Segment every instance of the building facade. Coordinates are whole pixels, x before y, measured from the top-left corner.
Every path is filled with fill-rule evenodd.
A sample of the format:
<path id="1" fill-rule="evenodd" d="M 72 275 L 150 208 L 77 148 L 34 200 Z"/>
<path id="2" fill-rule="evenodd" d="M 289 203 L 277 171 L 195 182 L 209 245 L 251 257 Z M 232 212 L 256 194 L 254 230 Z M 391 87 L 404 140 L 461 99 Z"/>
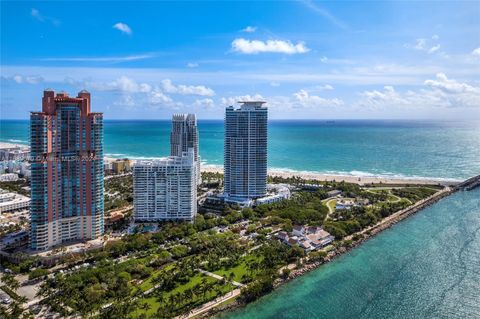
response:
<path id="1" fill-rule="evenodd" d="M 30 204 L 30 198 L 27 197 L 19 194 L 13 193 L 2 192 L 1 188 L 0 191 L 0 214 L 3 213 L 8 212 L 15 211 L 28 208 Z"/>
<path id="2" fill-rule="evenodd" d="M 120 174 L 132 171 L 131 170 L 131 163 L 129 159 L 118 159 L 112 162 L 111 163 L 112 169 L 114 173 L 119 174 Z"/>
<path id="3" fill-rule="evenodd" d="M 196 198 L 197 194 L 196 175 L 196 165 L 194 151 L 191 147 L 187 152 L 183 152 L 180 156 L 172 156 L 162 159 L 147 161 L 139 161 L 135 163 L 133 168 L 134 184 L 134 216 L 135 222 L 152 222 L 176 220 L 184 220 L 191 221 L 195 218 L 197 211 L 197 205 Z"/>
<path id="4" fill-rule="evenodd" d="M 201 183 L 200 165 L 199 144 L 199 138 L 196 114 L 174 114 L 172 117 L 172 128 L 170 138 L 171 152 L 170 156 L 182 156 L 183 152 L 187 152 L 191 147 L 194 151 L 194 159 L 196 163 L 197 184 Z"/>
<path id="5" fill-rule="evenodd" d="M 31 167 L 31 208 L 30 247 L 34 250 L 43 250 L 72 241 L 94 239 L 102 235 L 104 231 L 103 132 L 103 114 L 90 112 L 90 93 L 83 91 L 79 92 L 77 97 L 70 97 L 64 92 L 57 93 L 49 89 L 44 91 L 42 103 L 42 112 L 32 112 L 30 117 Z"/>
<path id="6" fill-rule="evenodd" d="M 226 197 L 242 199 L 255 199 L 266 195 L 267 167 L 267 121 L 268 113 L 267 108 L 262 105 L 266 102 L 254 101 L 242 102 L 240 107 L 235 107 L 231 106 L 226 108 L 225 121 L 224 170 L 224 192 Z"/>

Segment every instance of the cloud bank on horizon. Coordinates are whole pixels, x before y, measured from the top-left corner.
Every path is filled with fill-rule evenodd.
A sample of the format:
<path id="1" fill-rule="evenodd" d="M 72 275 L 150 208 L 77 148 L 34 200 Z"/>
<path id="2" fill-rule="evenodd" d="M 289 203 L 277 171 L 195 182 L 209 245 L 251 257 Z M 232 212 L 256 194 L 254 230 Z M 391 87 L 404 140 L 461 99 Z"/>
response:
<path id="1" fill-rule="evenodd" d="M 88 3 L 89 15 L 84 15 L 85 3 L 9 2 L 1 4 L 1 71 L 0 119 L 28 118 L 30 111 L 39 109 L 42 90 L 47 87 L 68 91 L 73 94 L 82 89 L 91 90 L 94 110 L 104 112 L 107 118 L 168 118 L 174 112 L 196 112 L 200 118 L 223 118 L 223 108 L 241 99 L 265 99 L 268 103 L 271 118 L 385 118 L 480 119 L 480 13 L 475 2 L 440 2 L 435 4 L 422 2 L 332 2 L 298 1 L 277 3 L 231 2 L 227 4 L 210 2 L 185 4 L 147 2 L 137 5 L 128 2 L 112 3 Z"/>

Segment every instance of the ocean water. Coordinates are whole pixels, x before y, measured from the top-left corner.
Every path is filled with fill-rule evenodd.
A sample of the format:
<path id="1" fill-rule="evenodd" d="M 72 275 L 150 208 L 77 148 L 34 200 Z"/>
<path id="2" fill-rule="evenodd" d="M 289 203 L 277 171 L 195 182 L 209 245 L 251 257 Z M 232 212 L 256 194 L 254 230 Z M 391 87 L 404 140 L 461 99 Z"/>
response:
<path id="1" fill-rule="evenodd" d="M 273 293 L 234 313 L 222 316 L 222 318 L 410 318 L 480 318 L 480 188 L 470 192 L 457 193 L 390 228 L 351 252 L 320 268 L 289 283 Z M 269 167 L 289 170 L 344 174 L 461 179 L 480 174 L 480 123 L 451 122 L 391 121 L 270 121 L 269 126 Z M 169 152 L 170 121 L 105 121 L 105 154 L 112 157 L 130 157 L 134 158 L 167 156 Z M 223 121 L 199 121 L 200 141 L 200 152 L 205 165 L 223 165 Z M 0 141 L 28 144 L 28 121 L 0 121 Z"/>
<path id="2" fill-rule="evenodd" d="M 392 318 L 420 318 L 424 319 L 443 318 L 480 318 L 480 188 L 473 191 L 457 193 L 395 225 L 347 254 L 285 285 L 279 289 L 242 309 L 230 314 L 222 315 L 222 319 L 283 318 L 353 318 L 357 319 Z"/>
<path id="3" fill-rule="evenodd" d="M 480 173 L 480 123 L 470 122 L 385 121 L 346 120 L 334 121 L 269 121 L 268 158 L 269 168 L 337 174 L 413 177 L 430 177 L 454 179 L 462 179 Z M 105 156 L 140 158 L 160 157 L 169 155 L 169 142 L 170 120 L 143 120 L 119 121 L 105 120 Z M 223 121 L 199 120 L 200 152 L 203 163 L 209 165 L 223 165 Z M 0 121 L 0 141 L 5 142 L 28 143 L 28 121 L 5 121 Z"/>

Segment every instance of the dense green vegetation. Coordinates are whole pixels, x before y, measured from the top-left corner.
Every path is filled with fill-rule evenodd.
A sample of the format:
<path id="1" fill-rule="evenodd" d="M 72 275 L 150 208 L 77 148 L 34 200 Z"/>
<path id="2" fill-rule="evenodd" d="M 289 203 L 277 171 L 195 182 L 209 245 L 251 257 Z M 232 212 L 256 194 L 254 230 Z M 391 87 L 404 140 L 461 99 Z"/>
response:
<path id="1" fill-rule="evenodd" d="M 269 216 L 278 217 L 290 221 L 290 224 L 300 224 L 321 225 L 328 213 L 328 208 L 321 201 L 327 197 L 326 191 L 321 190 L 314 192 L 304 192 L 304 191 L 294 194 L 290 200 L 284 200 L 277 203 L 261 205 L 257 206 L 254 210 L 261 217 Z"/>
<path id="2" fill-rule="evenodd" d="M 16 181 L 14 181 L 0 182 L 0 189 L 3 189 L 8 191 L 9 192 L 13 192 L 26 196 L 30 196 L 30 192 L 22 188 L 24 187 L 28 187 L 30 186 L 28 180 L 24 179 L 20 179 Z"/>
<path id="3" fill-rule="evenodd" d="M 198 215 L 194 223 L 163 223 L 156 233 L 138 233 L 124 236 L 121 240 L 111 241 L 103 248 L 82 253 L 65 255 L 61 261 L 68 270 L 44 281 L 40 293 L 54 310 L 64 316 L 76 314 L 85 317 L 96 316 L 102 318 L 170 318 L 187 312 L 200 305 L 235 289 L 231 281 L 245 284 L 240 300 L 247 302 L 254 300 L 272 290 L 274 281 L 280 277 L 287 278 L 290 270 L 278 271 L 291 262 L 301 264 L 305 251 L 296 246 L 290 247 L 272 238 L 272 231 L 284 230 L 291 231 L 294 224 L 321 226 L 338 240 L 336 244 L 347 246 L 353 242 L 341 239 L 349 235 L 359 236 L 358 232 L 416 201 L 435 193 L 434 189 L 422 187 L 368 190 L 357 185 L 340 182 L 325 182 L 318 188 L 318 181 L 307 181 L 295 177 L 285 178 L 269 177 L 270 181 L 287 182 L 299 186 L 290 200 L 249 208 L 223 206 L 213 214 L 209 211 Z M 132 204 L 132 176 L 118 176 L 105 181 L 105 210 L 125 207 Z M 335 202 L 331 201 L 333 211 L 329 216 L 326 204 L 327 192 L 334 189 L 341 190 L 344 198 L 359 199 L 368 199 L 368 205 L 355 206 L 350 209 L 335 210 Z M 7 265 L 15 272 L 29 272 L 29 279 L 42 278 L 48 273 L 47 269 L 39 268 L 35 259 L 28 259 L 20 265 Z M 220 187 L 223 175 L 216 173 L 202 173 L 205 190 Z M 325 250 L 309 253 L 308 262 L 324 261 L 327 256 Z M 222 280 L 201 274 L 200 269 L 222 276 Z M 317 184 L 307 188 L 305 184 Z"/>
<path id="4" fill-rule="evenodd" d="M 46 280 L 39 294 L 46 297 L 45 301 L 56 311 L 65 316 L 76 313 L 84 317 L 100 312 L 104 315 L 120 310 L 108 308 L 126 307 L 125 301 L 133 298 L 138 302 L 137 306 L 129 312 L 129 317 L 137 317 L 143 313 L 167 318 L 187 311 L 233 289 L 229 282 L 236 279 L 246 282 L 263 282 L 264 278 L 274 278 L 278 268 L 303 256 L 303 250 L 296 248 L 290 248 L 276 241 L 268 241 L 250 254 L 244 255 L 246 247 L 233 232 L 222 233 L 204 232 L 187 236 L 184 244 L 167 246 L 164 250 L 156 244 L 156 234 L 138 234 L 130 236 L 125 242 L 117 242 L 106 247 L 109 255 L 137 251 L 138 256 L 119 263 L 106 258 L 98 260 L 101 255 L 96 255 L 97 261 L 94 267 L 88 266 L 67 274 L 59 274 L 52 278 Z M 203 276 L 196 270 L 199 268 L 218 272 L 224 275 L 225 281 Z M 101 308 L 106 303 L 112 303 L 112 307 Z M 155 288 L 147 295 L 142 295 L 151 288 Z M 163 236 L 172 237 L 164 232 Z"/>
<path id="5" fill-rule="evenodd" d="M 110 210 L 116 209 L 127 206 L 133 204 L 133 175 L 127 175 L 125 176 L 116 176 L 105 180 L 105 191 L 104 195 L 105 199 L 104 207 L 106 212 Z"/>
<path id="6" fill-rule="evenodd" d="M 406 198 L 413 202 L 420 200 L 432 195 L 438 191 L 436 190 L 431 188 L 423 187 L 409 187 L 411 188 L 392 189 L 392 193 L 397 196 Z"/>
<path id="7" fill-rule="evenodd" d="M 386 217 L 401 209 L 405 208 L 411 204 L 406 201 L 400 201 L 398 202 L 387 202 L 371 207 L 354 207 L 349 210 L 338 210 L 331 215 L 331 219 L 326 221 L 324 225 L 325 230 L 332 234 L 335 238 L 340 239 L 344 237 L 355 233 L 367 227 L 375 224 Z"/>

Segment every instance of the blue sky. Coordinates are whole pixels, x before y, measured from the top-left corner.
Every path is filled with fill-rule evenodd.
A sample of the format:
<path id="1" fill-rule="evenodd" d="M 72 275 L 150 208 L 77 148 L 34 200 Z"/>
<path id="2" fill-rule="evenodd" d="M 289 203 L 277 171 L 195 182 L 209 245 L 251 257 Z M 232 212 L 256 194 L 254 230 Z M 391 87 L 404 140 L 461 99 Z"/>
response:
<path id="1" fill-rule="evenodd" d="M 15 2 L 1 1 L 1 77 L 0 116 L 4 119 L 28 119 L 29 111 L 40 110 L 42 90 L 49 87 L 58 91 L 65 90 L 72 95 L 84 88 L 92 92 L 92 107 L 111 119 L 144 118 L 168 118 L 175 112 L 193 112 L 206 119 L 222 118 L 225 106 L 246 98 L 264 99 L 268 102 L 270 117 L 280 119 L 312 118 L 454 119 L 480 119 L 480 2 L 476 1 L 362 1 L 202 2 L 58 2 Z"/>

